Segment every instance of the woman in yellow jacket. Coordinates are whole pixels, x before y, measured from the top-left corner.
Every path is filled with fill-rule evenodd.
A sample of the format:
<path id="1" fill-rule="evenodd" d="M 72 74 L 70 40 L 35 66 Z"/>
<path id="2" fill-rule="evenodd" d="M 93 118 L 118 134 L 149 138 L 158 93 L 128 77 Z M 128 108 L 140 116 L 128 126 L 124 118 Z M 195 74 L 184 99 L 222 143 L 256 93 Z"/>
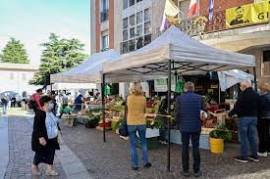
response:
<path id="1" fill-rule="evenodd" d="M 133 170 L 137 170 L 139 169 L 138 158 L 136 147 L 137 141 L 136 133 L 138 132 L 141 142 L 143 157 L 144 166 L 145 168 L 149 168 L 151 167 L 151 163 L 149 163 L 148 158 L 148 153 L 146 135 L 146 122 L 145 118 L 146 104 L 146 100 L 144 96 L 143 95 L 142 86 L 138 83 L 133 83 L 131 86 L 130 90 L 130 94 L 127 99 L 127 106 L 128 110 L 127 119 L 128 130 L 130 141 L 131 156 L 132 168 Z"/>

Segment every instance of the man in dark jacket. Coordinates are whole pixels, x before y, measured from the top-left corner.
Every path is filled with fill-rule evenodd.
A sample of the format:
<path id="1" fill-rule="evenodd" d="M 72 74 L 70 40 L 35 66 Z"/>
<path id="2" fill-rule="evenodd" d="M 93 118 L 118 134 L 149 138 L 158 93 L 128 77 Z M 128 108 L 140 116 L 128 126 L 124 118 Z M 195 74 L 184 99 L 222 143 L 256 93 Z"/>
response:
<path id="1" fill-rule="evenodd" d="M 182 141 L 182 159 L 183 175 L 187 177 L 190 176 L 189 169 L 189 144 L 190 138 L 192 142 L 193 156 L 194 163 L 193 168 L 195 177 L 201 177 L 200 165 L 200 161 L 199 142 L 201 129 L 200 112 L 202 108 L 202 100 L 201 96 L 194 93 L 194 84 L 191 82 L 186 82 L 185 85 L 185 92 L 183 95 L 176 97 L 176 120 L 180 128 L 181 135 Z"/>
<path id="2" fill-rule="evenodd" d="M 257 149 L 257 143 L 256 138 L 257 136 L 256 131 L 258 111 L 259 100 L 259 96 L 252 88 L 251 82 L 249 81 L 245 81 L 241 83 L 240 84 L 240 88 L 242 92 L 239 96 L 234 108 L 229 114 L 230 116 L 237 115 L 240 119 L 240 120 L 238 128 L 240 139 L 241 148 L 240 151 L 240 156 L 235 157 L 236 161 L 244 163 L 248 162 L 248 159 L 254 161 L 254 162 L 258 162 Z M 250 147 L 251 154 L 249 157 L 248 153 L 249 145 Z"/>

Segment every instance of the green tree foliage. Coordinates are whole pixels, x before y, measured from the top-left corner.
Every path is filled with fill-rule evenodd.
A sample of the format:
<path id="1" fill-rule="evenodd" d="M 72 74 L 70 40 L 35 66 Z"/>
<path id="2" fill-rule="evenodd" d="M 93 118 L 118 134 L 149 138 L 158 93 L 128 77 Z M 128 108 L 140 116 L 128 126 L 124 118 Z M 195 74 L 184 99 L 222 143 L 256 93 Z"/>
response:
<path id="1" fill-rule="evenodd" d="M 17 40 L 14 38 L 10 38 L 10 39 L 4 48 L 0 57 L 0 61 L 6 63 L 12 63 L 25 64 L 29 63 L 29 60 L 25 48 L 24 50 L 24 45 L 18 40 Z"/>
<path id="2" fill-rule="evenodd" d="M 49 41 L 45 43 L 41 44 L 41 46 L 45 48 L 44 49 L 41 56 L 41 64 L 39 68 L 39 71 L 35 74 L 34 79 L 30 82 L 31 84 L 40 85 L 48 85 L 50 82 L 50 74 L 52 74 L 65 71 L 66 70 L 79 64 L 87 57 L 87 55 L 83 53 L 83 49 L 84 45 L 77 39 L 63 39 L 53 33 L 51 33 L 49 37 Z"/>

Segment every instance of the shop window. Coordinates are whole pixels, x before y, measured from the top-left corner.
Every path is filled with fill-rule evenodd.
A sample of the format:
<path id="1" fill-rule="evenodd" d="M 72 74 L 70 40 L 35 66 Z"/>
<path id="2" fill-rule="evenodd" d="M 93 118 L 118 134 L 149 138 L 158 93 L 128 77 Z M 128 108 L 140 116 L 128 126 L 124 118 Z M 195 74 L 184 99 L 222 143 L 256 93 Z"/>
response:
<path id="1" fill-rule="evenodd" d="M 133 27 L 134 28 L 130 28 L 130 38 L 136 37 L 135 36 L 135 28 Z"/>
<path id="2" fill-rule="evenodd" d="M 128 40 L 128 30 L 124 30 L 123 33 L 123 39 L 124 41 Z"/>
<path id="3" fill-rule="evenodd" d="M 142 12 L 138 12 L 136 15 L 136 24 L 138 24 L 142 23 L 143 19 L 143 12 L 141 11 Z"/>
<path id="4" fill-rule="evenodd" d="M 128 8 L 128 4 L 129 0 L 123 0 L 123 9 L 124 9 Z"/>
<path id="5" fill-rule="evenodd" d="M 144 25 L 144 34 L 148 34 L 151 33 L 151 23 L 150 22 L 146 22 Z"/>
<path id="6" fill-rule="evenodd" d="M 151 33 L 150 35 L 146 35 L 144 38 L 144 46 L 150 43 L 151 43 Z"/>
<path id="7" fill-rule="evenodd" d="M 128 27 L 128 18 L 124 18 L 123 21 L 123 29 L 129 28 Z"/>
<path id="8" fill-rule="evenodd" d="M 135 24 L 135 15 L 131 15 L 129 18 L 129 24 L 130 26 L 134 26 Z"/>
<path id="9" fill-rule="evenodd" d="M 136 29 L 136 35 L 138 36 L 142 36 L 143 34 L 143 26 L 142 25 L 138 25 Z"/>
<path id="10" fill-rule="evenodd" d="M 266 50 L 268 51 L 263 51 L 263 74 L 268 76 L 269 74 L 270 76 L 270 50 Z"/>
<path id="11" fill-rule="evenodd" d="M 135 4 L 135 0 L 129 0 L 129 6 L 133 6 Z"/>
<path id="12" fill-rule="evenodd" d="M 135 40 L 130 40 L 129 43 L 129 50 L 130 52 L 135 50 Z"/>
<path id="13" fill-rule="evenodd" d="M 150 21 L 150 10 L 149 9 L 145 9 L 144 12 L 144 19 L 145 23 L 146 21 Z"/>

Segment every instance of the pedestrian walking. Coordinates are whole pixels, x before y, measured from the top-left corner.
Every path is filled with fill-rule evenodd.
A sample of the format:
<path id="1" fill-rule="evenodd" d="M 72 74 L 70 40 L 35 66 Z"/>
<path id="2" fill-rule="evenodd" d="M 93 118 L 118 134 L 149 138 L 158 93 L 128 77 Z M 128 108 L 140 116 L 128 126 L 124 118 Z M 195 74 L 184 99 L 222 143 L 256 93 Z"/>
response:
<path id="1" fill-rule="evenodd" d="M 7 112 L 8 102 L 8 97 L 6 95 L 2 95 L 1 98 L 1 100 L 3 111 L 4 116 Z"/>
<path id="2" fill-rule="evenodd" d="M 260 86 L 261 95 L 260 95 L 259 114 L 257 127 L 259 140 L 258 156 L 265 157 L 267 157 L 268 154 L 270 154 L 270 127 L 269 129 L 270 123 L 270 84 L 268 83 L 261 83 Z"/>
<path id="3" fill-rule="evenodd" d="M 202 174 L 200 169 L 200 165 L 201 159 L 200 160 L 199 142 L 201 130 L 200 112 L 203 107 L 202 102 L 202 97 L 199 95 L 194 93 L 195 88 L 193 82 L 186 82 L 184 86 L 184 93 L 176 98 L 176 120 L 180 129 L 181 134 L 182 146 L 182 170 L 183 168 L 182 175 L 188 177 L 191 175 L 189 171 L 189 143 L 191 139 L 192 144 L 193 156 L 193 169 L 195 177 L 200 177 Z"/>
<path id="4" fill-rule="evenodd" d="M 55 154 L 55 150 L 59 150 L 60 149 L 59 144 L 57 138 L 58 134 L 57 119 L 51 111 L 53 107 L 53 105 L 51 102 L 51 98 L 48 96 L 42 96 L 40 100 L 40 104 L 42 108 L 43 109 L 37 109 L 35 113 L 33 128 L 32 139 L 32 149 L 35 153 L 34 160 L 33 158 L 32 171 L 33 175 L 40 175 L 40 170 L 39 172 L 38 166 L 40 163 L 44 163 L 48 165 L 47 166 L 46 175 L 50 175 L 55 176 L 59 174 L 54 170 L 53 163 Z"/>
<path id="5" fill-rule="evenodd" d="M 36 92 L 37 93 L 35 93 L 31 96 L 31 100 L 33 100 L 34 103 L 35 101 L 36 107 L 40 110 L 42 110 L 43 109 L 40 103 L 40 99 L 42 94 L 42 89 L 37 89 Z M 31 101 L 29 102 L 32 103 Z"/>
<path id="6" fill-rule="evenodd" d="M 240 138 L 240 155 L 235 157 L 234 159 L 239 162 L 246 163 L 250 160 L 255 162 L 259 161 L 257 153 L 257 118 L 258 114 L 259 96 L 252 88 L 251 82 L 249 81 L 245 81 L 241 83 L 240 84 L 240 88 L 242 92 L 241 92 L 233 110 L 229 113 L 229 116 L 237 115 L 240 119 L 239 125 L 238 126 L 238 130 Z M 251 155 L 249 155 L 249 150 L 250 148 Z"/>
<path id="7" fill-rule="evenodd" d="M 130 140 L 130 149 L 132 168 L 134 170 L 138 170 L 139 168 L 139 164 L 137 152 L 136 148 L 137 146 L 137 138 L 136 134 L 138 131 L 140 142 L 141 140 L 142 156 L 143 156 L 144 168 L 150 168 L 151 164 L 148 159 L 148 152 L 146 134 L 146 122 L 145 118 L 146 104 L 146 99 L 143 95 L 142 86 L 138 83 L 133 83 L 130 89 L 130 93 L 127 99 L 127 118 L 128 132 Z"/>

